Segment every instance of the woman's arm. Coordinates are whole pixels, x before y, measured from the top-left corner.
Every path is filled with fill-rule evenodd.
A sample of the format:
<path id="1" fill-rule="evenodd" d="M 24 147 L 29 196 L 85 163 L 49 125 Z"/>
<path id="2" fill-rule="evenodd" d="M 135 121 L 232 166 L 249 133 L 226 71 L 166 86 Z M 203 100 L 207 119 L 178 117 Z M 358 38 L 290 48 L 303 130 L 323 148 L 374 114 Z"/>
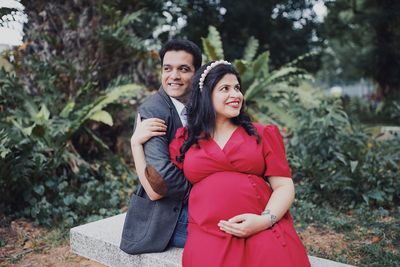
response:
<path id="1" fill-rule="evenodd" d="M 160 119 L 156 118 L 152 118 L 141 121 L 140 114 L 138 114 L 135 130 L 131 138 L 131 149 L 134 160 L 136 171 L 139 178 L 140 182 L 150 199 L 154 201 L 162 198 L 162 196 L 156 193 L 152 188 L 150 184 L 145 175 L 146 162 L 143 148 L 143 144 L 151 138 L 157 136 L 165 135 L 166 131 L 166 126 L 164 121 Z"/>
<path id="2" fill-rule="evenodd" d="M 235 216 L 227 221 L 221 220 L 218 225 L 222 231 L 240 237 L 247 237 L 264 230 L 270 228 L 273 224 L 281 219 L 289 209 L 293 202 L 295 194 L 293 182 L 291 178 L 275 176 L 271 176 L 269 179 L 273 192 L 267 204 L 263 215 L 246 213 Z"/>

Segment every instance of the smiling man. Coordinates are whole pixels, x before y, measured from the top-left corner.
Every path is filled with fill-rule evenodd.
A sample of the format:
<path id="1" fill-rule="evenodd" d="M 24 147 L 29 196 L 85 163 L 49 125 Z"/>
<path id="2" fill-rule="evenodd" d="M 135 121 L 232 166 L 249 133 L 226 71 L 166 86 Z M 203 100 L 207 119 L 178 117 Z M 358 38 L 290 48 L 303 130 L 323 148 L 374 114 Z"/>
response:
<path id="1" fill-rule="evenodd" d="M 135 254 L 151 252 L 159 252 L 165 250 L 168 246 L 183 247 L 186 241 L 187 227 L 187 201 L 190 189 L 190 185 L 182 173 L 171 161 L 169 155 L 169 144 L 173 139 L 178 128 L 186 125 L 185 104 L 190 93 L 190 82 L 195 72 L 201 65 L 201 49 L 192 42 L 187 40 L 171 40 L 165 44 L 159 52 L 162 66 L 161 86 L 158 92 L 147 99 L 139 108 L 140 119 L 153 118 L 161 118 L 167 126 L 166 134 L 152 138 L 144 144 L 144 151 L 147 165 L 146 172 L 151 188 L 146 188 L 140 184 L 137 193 L 132 196 L 124 225 L 120 247 L 124 251 L 130 254 Z"/>

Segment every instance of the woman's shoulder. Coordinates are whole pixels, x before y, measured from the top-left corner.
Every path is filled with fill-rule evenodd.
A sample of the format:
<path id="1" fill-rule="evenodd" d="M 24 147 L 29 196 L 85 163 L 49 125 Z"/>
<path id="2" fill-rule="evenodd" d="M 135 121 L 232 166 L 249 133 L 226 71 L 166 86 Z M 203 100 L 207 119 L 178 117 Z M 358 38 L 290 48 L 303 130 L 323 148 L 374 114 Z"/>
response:
<path id="1" fill-rule="evenodd" d="M 261 136 L 269 135 L 271 134 L 275 135 L 278 133 L 280 133 L 279 130 L 278 126 L 274 124 L 266 124 L 266 125 L 259 123 L 254 122 L 253 125 L 260 135 Z"/>

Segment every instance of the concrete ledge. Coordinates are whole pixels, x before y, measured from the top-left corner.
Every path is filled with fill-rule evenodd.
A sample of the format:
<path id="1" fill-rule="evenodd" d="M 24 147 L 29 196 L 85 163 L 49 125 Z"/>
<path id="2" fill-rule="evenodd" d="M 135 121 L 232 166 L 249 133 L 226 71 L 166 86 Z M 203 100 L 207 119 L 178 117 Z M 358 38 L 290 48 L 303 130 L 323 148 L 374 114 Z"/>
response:
<path id="1" fill-rule="evenodd" d="M 109 266 L 122 267 L 127 266 L 134 267 L 138 266 L 143 267 L 181 267 L 181 261 L 182 249 L 173 248 L 161 253 L 153 253 L 137 255 L 129 255 L 119 249 L 119 245 L 124 221 L 126 213 L 83 225 L 70 229 L 70 245 L 73 252 L 79 255 Z M 312 267 L 350 267 L 351 265 L 344 264 L 312 256 L 309 257 Z"/>

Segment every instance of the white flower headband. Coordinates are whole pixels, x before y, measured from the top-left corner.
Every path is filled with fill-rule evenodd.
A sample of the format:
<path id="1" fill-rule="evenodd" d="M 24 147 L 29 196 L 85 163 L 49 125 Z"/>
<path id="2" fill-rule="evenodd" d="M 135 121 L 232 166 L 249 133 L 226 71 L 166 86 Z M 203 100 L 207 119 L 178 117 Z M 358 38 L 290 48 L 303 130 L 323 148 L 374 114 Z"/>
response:
<path id="1" fill-rule="evenodd" d="M 201 75 L 199 82 L 199 87 L 201 92 L 202 91 L 204 84 L 205 79 L 208 74 L 212 69 L 218 65 L 223 64 L 227 65 L 231 65 L 231 63 L 227 61 L 223 60 L 219 60 L 212 63 L 205 69 Z"/>

